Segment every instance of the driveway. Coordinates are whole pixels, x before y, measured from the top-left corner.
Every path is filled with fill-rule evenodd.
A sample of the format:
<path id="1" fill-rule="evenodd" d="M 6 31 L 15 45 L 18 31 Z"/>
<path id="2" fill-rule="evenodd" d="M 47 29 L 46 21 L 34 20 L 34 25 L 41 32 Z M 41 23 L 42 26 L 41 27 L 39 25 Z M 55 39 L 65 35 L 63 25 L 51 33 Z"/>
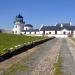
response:
<path id="1" fill-rule="evenodd" d="M 75 61 L 71 52 L 72 49 L 75 49 L 75 45 L 72 43 L 71 42 L 69 39 L 63 38 L 62 40 L 61 38 L 61 43 L 60 50 L 61 56 L 63 60 L 62 65 L 62 69 L 64 73 L 64 75 L 75 75 Z M 75 53 L 75 50 L 74 51 Z"/>
<path id="2" fill-rule="evenodd" d="M 7 60 L 1 63 L 0 64 L 0 75 L 53 75 L 54 73 L 54 64 L 56 61 L 58 54 L 59 56 L 59 51 L 62 58 L 63 62 L 62 60 L 62 70 L 64 73 L 64 75 L 75 75 L 75 44 L 71 42 L 68 38 L 56 38 L 54 39 L 53 39 L 42 44 L 35 47 L 31 49 L 26 52 L 24 52 Z"/>
<path id="3" fill-rule="evenodd" d="M 53 70 L 54 66 L 53 66 L 56 60 L 56 58 L 59 53 L 60 43 L 59 39 L 55 38 L 55 39 L 50 40 L 46 42 L 31 49 L 26 52 L 20 54 L 16 56 L 5 61 L 1 63 L 0 64 L 0 72 L 1 74 L 0 75 L 52 75 L 53 74 Z"/>

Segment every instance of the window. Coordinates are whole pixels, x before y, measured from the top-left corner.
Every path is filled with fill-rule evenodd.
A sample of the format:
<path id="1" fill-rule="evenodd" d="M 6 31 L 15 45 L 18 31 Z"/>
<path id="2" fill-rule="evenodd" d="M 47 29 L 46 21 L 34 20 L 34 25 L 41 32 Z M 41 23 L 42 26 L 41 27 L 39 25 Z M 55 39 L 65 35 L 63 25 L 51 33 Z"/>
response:
<path id="1" fill-rule="evenodd" d="M 45 34 L 48 35 L 48 33 Z"/>
<path id="2" fill-rule="evenodd" d="M 57 30 L 55 30 L 55 34 L 57 34 Z"/>
<path id="3" fill-rule="evenodd" d="M 27 31 L 27 28 L 26 29 Z"/>
<path id="4" fill-rule="evenodd" d="M 51 32 L 48 33 L 51 34 Z"/>
<path id="5" fill-rule="evenodd" d="M 71 34 L 73 34 L 73 30 L 72 29 Z"/>
<path id="6" fill-rule="evenodd" d="M 27 32 L 23 33 L 26 34 L 26 33 Z"/>
<path id="7" fill-rule="evenodd" d="M 30 33 L 31 35 L 31 32 Z"/>
<path id="8" fill-rule="evenodd" d="M 36 32 L 35 33 L 36 35 Z"/>
<path id="9" fill-rule="evenodd" d="M 43 35 L 45 35 L 45 29 L 43 32 Z"/>
<path id="10" fill-rule="evenodd" d="M 11 32 L 14 34 L 14 31 Z"/>

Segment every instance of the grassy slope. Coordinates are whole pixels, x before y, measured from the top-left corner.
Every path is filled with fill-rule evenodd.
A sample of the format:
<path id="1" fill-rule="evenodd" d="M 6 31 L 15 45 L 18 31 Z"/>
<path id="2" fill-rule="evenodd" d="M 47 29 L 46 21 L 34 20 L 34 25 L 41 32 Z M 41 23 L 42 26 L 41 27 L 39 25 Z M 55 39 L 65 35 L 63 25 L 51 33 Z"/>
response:
<path id="1" fill-rule="evenodd" d="M 3 49 L 7 49 L 8 48 L 16 46 L 14 45 L 19 45 L 20 44 L 29 42 L 37 40 L 43 38 L 41 37 L 33 36 L 29 36 L 17 35 L 8 34 L 4 34 L 0 33 L 0 54 L 3 53 Z"/>

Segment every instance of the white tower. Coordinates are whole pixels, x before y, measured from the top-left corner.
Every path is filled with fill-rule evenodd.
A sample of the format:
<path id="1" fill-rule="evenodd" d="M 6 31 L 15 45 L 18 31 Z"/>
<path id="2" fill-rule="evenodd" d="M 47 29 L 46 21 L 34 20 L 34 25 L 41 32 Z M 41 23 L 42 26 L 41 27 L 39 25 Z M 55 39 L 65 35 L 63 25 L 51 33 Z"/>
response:
<path id="1" fill-rule="evenodd" d="M 16 34 L 21 34 L 21 31 L 24 30 L 25 21 L 24 23 L 23 18 L 20 14 L 18 14 L 15 19 L 14 24 L 15 24 L 13 29 L 13 33 Z"/>

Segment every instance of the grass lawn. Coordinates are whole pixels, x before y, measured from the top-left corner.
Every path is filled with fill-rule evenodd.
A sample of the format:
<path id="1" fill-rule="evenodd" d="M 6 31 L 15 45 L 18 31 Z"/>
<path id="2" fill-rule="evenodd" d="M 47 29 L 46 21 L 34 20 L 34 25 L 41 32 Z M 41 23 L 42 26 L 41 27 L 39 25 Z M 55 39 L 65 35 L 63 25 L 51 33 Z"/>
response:
<path id="1" fill-rule="evenodd" d="M 28 36 L 20 35 L 8 34 L 0 33 L 0 55 L 4 53 L 5 51 L 6 53 L 6 49 L 8 49 L 15 46 L 15 45 L 19 45 L 25 43 L 33 41 L 40 39 L 44 38 L 43 37 L 37 36 Z"/>

